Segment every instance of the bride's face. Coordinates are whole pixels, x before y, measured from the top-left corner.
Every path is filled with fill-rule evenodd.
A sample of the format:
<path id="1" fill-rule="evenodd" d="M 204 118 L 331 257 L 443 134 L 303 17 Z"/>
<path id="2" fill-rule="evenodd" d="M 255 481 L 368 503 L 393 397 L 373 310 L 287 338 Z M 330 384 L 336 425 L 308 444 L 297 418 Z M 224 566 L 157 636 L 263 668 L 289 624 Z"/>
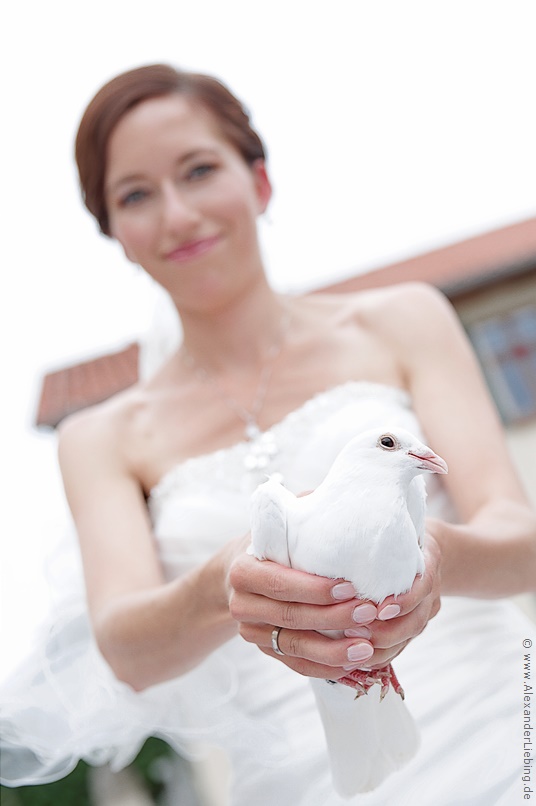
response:
<path id="1" fill-rule="evenodd" d="M 105 192 L 112 236 L 120 242 L 128 258 L 139 264 L 180 303 L 190 304 L 201 295 L 220 293 L 255 272 L 262 271 L 258 245 L 256 218 L 267 207 L 271 191 L 263 160 L 249 166 L 238 151 L 223 137 L 212 114 L 177 94 L 145 101 L 124 116 L 113 131 L 108 144 Z"/>

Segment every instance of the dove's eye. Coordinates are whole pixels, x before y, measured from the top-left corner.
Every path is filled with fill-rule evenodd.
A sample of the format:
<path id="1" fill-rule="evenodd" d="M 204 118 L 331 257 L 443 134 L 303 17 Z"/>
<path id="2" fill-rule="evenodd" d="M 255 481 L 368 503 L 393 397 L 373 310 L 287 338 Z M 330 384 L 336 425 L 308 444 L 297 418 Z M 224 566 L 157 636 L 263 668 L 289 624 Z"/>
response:
<path id="1" fill-rule="evenodd" d="M 389 434 L 385 434 L 380 437 L 378 441 L 378 445 L 384 450 L 393 451 L 398 449 L 399 444 L 395 437 Z"/>

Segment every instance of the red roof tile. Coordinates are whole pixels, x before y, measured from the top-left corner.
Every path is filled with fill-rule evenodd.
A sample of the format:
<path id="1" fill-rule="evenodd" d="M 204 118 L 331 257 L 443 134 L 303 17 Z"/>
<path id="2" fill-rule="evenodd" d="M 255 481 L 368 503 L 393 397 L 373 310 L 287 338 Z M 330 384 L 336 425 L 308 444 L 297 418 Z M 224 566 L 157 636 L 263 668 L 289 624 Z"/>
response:
<path id="1" fill-rule="evenodd" d="M 131 344 L 123 350 L 98 357 L 94 359 L 73 365 L 48 374 L 44 377 L 35 425 L 55 427 L 68 415 L 87 406 L 96 404 L 135 383 L 138 377 L 138 365 L 139 345 Z"/>
<path id="2" fill-rule="evenodd" d="M 482 285 L 486 285 L 509 274 L 527 271 L 536 266 L 536 217 L 496 230 L 423 254 L 323 287 L 321 291 L 345 292 L 395 284 L 401 282 L 418 280 L 435 285 L 451 297 L 457 294 Z"/>

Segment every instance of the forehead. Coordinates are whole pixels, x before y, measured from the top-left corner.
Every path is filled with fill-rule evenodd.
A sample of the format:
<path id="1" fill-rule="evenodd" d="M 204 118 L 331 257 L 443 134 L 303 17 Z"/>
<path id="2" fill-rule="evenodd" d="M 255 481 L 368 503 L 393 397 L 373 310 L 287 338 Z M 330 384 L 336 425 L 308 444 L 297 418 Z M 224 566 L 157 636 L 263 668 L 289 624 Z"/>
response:
<path id="1" fill-rule="evenodd" d="M 202 103 L 193 98 L 177 93 L 173 93 L 168 95 L 156 97 L 141 102 L 123 116 L 115 128 L 114 133 L 123 128 L 140 128 L 150 129 L 155 127 L 176 125 L 185 126 L 196 126 L 207 127 L 216 133 L 218 128 L 213 114 L 204 107 Z"/>
<path id="2" fill-rule="evenodd" d="M 108 141 L 107 154 L 107 178 L 131 167 L 133 162 L 144 161 L 149 157 L 155 159 L 172 151 L 179 157 L 182 150 L 199 150 L 206 148 L 233 149 L 222 134 L 213 114 L 196 101 L 178 94 L 174 94 L 144 101 L 125 114 L 114 128 Z"/>

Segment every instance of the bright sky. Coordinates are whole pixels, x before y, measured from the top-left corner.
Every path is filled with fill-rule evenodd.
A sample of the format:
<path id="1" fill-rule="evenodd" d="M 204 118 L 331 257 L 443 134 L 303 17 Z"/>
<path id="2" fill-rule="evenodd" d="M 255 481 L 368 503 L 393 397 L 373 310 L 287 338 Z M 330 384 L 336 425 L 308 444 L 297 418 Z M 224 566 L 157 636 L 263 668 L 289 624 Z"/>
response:
<path id="1" fill-rule="evenodd" d="M 0 302 L 4 374 L 10 394 L 3 399 L 6 434 L 3 455 L 5 530 L 1 538 L 2 637 L 8 647 L 0 672 L 29 644 L 30 630 L 46 600 L 40 568 L 46 547 L 62 527 L 64 512 L 51 438 L 31 432 L 40 376 L 49 370 L 126 343 L 143 330 L 151 316 L 152 288 L 97 231 L 79 200 L 71 150 L 82 109 L 102 83 L 122 70 L 158 60 L 219 76 L 246 102 L 268 146 L 275 196 L 262 231 L 269 274 L 280 289 L 301 290 L 536 215 L 536 187 L 534 98 L 536 6 L 532 0 L 404 0 L 333 0 L 329 3 L 312 0 L 197 0 L 193 2 L 162 0 L 93 0 L 87 2 L 20 0 L 4 10 L 3 86 L 3 292 Z"/>

